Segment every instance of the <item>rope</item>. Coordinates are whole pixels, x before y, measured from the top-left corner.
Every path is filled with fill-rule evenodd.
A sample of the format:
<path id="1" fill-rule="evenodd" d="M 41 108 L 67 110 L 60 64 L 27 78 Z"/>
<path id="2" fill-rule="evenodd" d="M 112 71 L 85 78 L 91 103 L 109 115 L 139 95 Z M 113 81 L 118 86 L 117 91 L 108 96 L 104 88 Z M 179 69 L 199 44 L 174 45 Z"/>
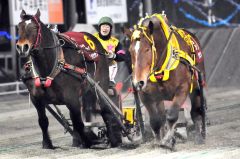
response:
<path id="1" fill-rule="evenodd" d="M 127 94 L 125 96 L 121 97 L 121 102 L 129 96 L 129 94 L 134 92 L 134 89 L 130 87 L 131 88 L 128 88 Z"/>

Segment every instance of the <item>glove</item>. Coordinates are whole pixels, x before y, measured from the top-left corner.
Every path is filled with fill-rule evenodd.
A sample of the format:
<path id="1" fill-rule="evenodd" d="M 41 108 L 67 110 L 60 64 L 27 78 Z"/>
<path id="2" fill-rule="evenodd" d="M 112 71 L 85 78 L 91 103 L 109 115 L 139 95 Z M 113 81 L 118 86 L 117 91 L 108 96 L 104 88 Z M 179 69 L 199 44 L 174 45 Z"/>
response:
<path id="1" fill-rule="evenodd" d="M 107 58 L 111 59 L 115 59 L 116 58 L 116 54 L 114 53 L 109 52 L 106 56 Z"/>

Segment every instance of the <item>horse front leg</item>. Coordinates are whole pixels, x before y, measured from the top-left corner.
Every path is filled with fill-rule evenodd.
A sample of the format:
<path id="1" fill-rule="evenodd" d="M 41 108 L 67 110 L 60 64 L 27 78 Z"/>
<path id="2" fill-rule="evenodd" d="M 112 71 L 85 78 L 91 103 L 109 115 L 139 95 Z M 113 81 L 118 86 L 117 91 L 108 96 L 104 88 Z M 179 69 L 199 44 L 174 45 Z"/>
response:
<path id="1" fill-rule="evenodd" d="M 168 148 L 172 150 L 173 150 L 176 142 L 175 139 L 174 135 L 175 133 L 175 129 L 178 119 L 179 115 L 179 111 L 181 106 L 184 102 L 186 99 L 188 91 L 187 87 L 182 87 L 182 89 L 179 89 L 176 93 L 173 99 L 172 105 L 167 109 L 166 116 L 166 120 L 167 120 L 166 124 L 167 128 L 167 132 L 162 141 L 161 142 L 161 146 L 164 147 Z M 186 84 L 185 86 L 187 86 Z"/>
<path id="2" fill-rule="evenodd" d="M 179 111 L 180 109 L 180 105 L 174 104 L 173 102 L 173 105 L 167 110 L 166 117 L 166 122 L 167 132 L 164 137 L 161 141 L 160 146 L 163 147 L 168 148 L 172 150 L 174 148 L 175 144 L 175 136 L 174 138 L 175 129 L 178 118 Z"/>
<path id="3" fill-rule="evenodd" d="M 154 132 L 155 136 L 155 140 L 156 144 L 160 144 L 158 143 L 163 139 L 164 133 L 164 129 L 165 119 L 164 106 L 163 101 L 159 103 L 153 102 L 154 103 L 149 103 L 149 102 L 144 104 L 149 112 L 150 122 L 151 127 Z"/>
<path id="4" fill-rule="evenodd" d="M 35 99 L 36 98 L 31 97 L 32 102 L 34 105 L 37 111 L 38 115 L 38 122 L 40 127 L 42 131 L 42 138 L 43 136 L 42 144 L 42 148 L 45 149 L 54 149 L 55 147 L 53 145 L 48 132 L 48 128 L 49 124 L 48 117 L 46 115 L 45 104 L 41 103 L 40 101 Z"/>
<path id="5" fill-rule="evenodd" d="M 164 131 L 164 127 L 166 119 L 165 113 L 165 109 L 163 101 L 155 98 L 152 94 L 148 94 L 143 92 L 139 92 L 141 93 L 139 94 L 142 102 L 146 108 L 149 115 L 149 119 L 150 125 L 154 133 L 155 141 L 154 140 L 154 145 L 159 145 L 160 142 L 163 137 L 165 132 Z"/>

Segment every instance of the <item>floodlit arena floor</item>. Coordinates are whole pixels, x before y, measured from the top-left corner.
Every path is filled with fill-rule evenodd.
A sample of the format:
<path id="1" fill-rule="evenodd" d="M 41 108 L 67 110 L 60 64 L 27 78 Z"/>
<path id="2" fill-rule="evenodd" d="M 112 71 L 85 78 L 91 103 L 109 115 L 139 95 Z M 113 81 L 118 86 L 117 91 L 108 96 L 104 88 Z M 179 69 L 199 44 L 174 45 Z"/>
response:
<path id="1" fill-rule="evenodd" d="M 124 146 L 117 148 L 106 149 L 102 150 L 96 149 L 83 149 L 71 147 L 71 137 L 68 133 L 64 135 L 64 128 L 48 113 L 50 125 L 49 127 L 49 131 L 55 146 L 60 146 L 55 150 L 46 150 L 41 148 L 41 139 L 42 141 L 41 131 L 38 125 L 37 113 L 34 107 L 30 105 L 28 96 L 14 95 L 10 96 L 0 97 L 0 159 L 29 158 L 33 159 L 42 158 L 51 158 L 72 159 L 76 158 L 81 159 L 88 159 L 93 158 L 97 159 L 108 158 L 117 158 L 128 159 L 132 158 L 137 159 L 153 159 L 158 158 L 163 159 L 167 158 L 176 159 L 228 159 L 239 159 L 240 155 L 240 89 L 232 88 L 220 88 L 216 89 L 209 89 L 207 94 L 208 106 L 207 114 L 210 125 L 207 126 L 207 139 L 205 145 L 194 145 L 192 141 L 189 141 L 185 143 L 177 143 L 176 148 L 176 153 L 153 145 L 153 141 L 145 143 L 135 147 Z M 131 97 L 128 97 L 124 102 L 124 104 L 131 104 Z M 66 116 L 68 112 L 62 105 L 61 108 Z"/>

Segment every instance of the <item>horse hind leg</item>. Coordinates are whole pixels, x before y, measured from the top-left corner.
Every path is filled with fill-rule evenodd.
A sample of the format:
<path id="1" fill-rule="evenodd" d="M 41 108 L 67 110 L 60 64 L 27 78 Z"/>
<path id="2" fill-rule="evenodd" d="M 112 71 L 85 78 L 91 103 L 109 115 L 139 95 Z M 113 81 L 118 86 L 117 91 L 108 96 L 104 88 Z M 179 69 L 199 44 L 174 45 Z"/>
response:
<path id="1" fill-rule="evenodd" d="M 192 105 L 191 100 L 189 95 L 188 95 L 185 101 L 184 106 L 184 115 L 186 123 L 186 131 L 187 135 L 186 137 L 182 136 L 182 139 L 185 141 L 190 139 L 191 141 L 193 138 L 192 134 L 191 136 L 191 132 L 194 128 L 194 124 L 191 116 Z"/>
<path id="2" fill-rule="evenodd" d="M 55 147 L 53 145 L 48 132 L 48 128 L 49 124 L 48 117 L 46 115 L 45 105 L 43 104 L 41 104 L 41 102 L 37 100 L 32 97 L 31 98 L 32 102 L 37 110 L 38 116 L 38 122 L 40 127 L 42 131 L 42 138 L 43 136 L 42 144 L 42 148 L 45 149 L 54 149 Z"/>
<path id="3" fill-rule="evenodd" d="M 184 115 L 186 122 L 186 126 L 188 127 L 192 127 L 194 125 L 191 115 L 191 111 L 192 107 L 191 100 L 189 96 L 187 96 L 187 98 L 185 102 L 186 106 L 185 104 L 184 111 Z"/>
<path id="4" fill-rule="evenodd" d="M 112 147 L 118 147 L 122 142 L 121 128 L 120 127 L 115 118 L 109 110 L 103 109 L 102 108 L 101 114 L 104 121 L 106 125 L 107 131 L 107 136 L 109 139 L 111 148 Z"/>
<path id="5" fill-rule="evenodd" d="M 107 136 L 109 140 L 111 148 L 112 147 L 116 147 L 120 146 L 121 143 L 122 145 L 122 136 L 121 131 L 122 131 L 120 126 L 117 121 L 117 116 L 114 115 L 111 111 L 109 107 L 104 99 L 104 97 L 99 96 L 99 99 L 100 105 L 99 105 L 101 109 L 101 115 L 106 126 L 107 130 Z"/>
<path id="6" fill-rule="evenodd" d="M 73 129 L 73 140 L 72 145 L 73 147 L 88 148 L 92 145 L 92 143 L 87 137 L 85 134 L 84 129 L 84 122 L 83 124 L 80 108 L 79 106 L 75 107 L 68 105 L 67 105 L 70 111 L 70 117 L 72 121 Z"/>
<path id="7" fill-rule="evenodd" d="M 194 136 L 195 144 L 202 144 L 204 143 L 205 131 L 206 133 L 205 126 L 205 111 L 204 113 L 201 107 L 201 105 L 202 103 L 199 89 L 194 89 L 191 95 L 192 107 L 191 115 L 194 122 Z"/>

